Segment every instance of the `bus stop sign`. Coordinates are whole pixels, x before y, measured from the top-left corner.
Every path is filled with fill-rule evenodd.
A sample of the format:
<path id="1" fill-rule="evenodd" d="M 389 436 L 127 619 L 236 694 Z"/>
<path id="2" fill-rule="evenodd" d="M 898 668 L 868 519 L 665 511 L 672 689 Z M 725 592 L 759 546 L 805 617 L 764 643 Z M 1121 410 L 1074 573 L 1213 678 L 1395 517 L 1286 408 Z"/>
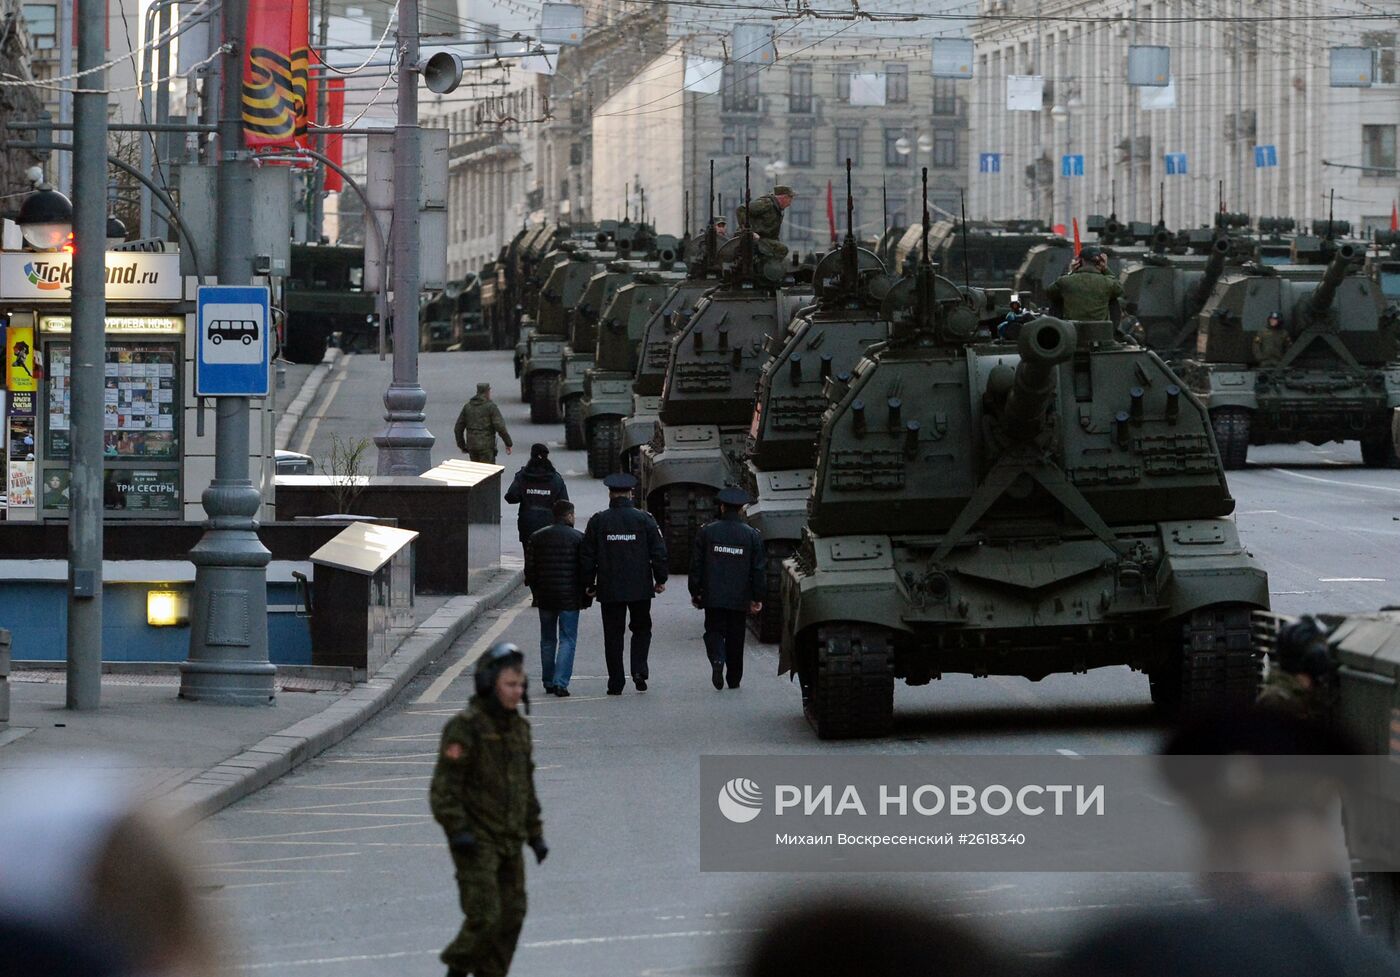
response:
<path id="1" fill-rule="evenodd" d="M 265 397 L 269 395 L 270 321 L 270 296 L 267 287 L 239 286 L 202 286 L 198 288 L 197 307 L 196 368 L 196 396 L 222 396 Z"/>

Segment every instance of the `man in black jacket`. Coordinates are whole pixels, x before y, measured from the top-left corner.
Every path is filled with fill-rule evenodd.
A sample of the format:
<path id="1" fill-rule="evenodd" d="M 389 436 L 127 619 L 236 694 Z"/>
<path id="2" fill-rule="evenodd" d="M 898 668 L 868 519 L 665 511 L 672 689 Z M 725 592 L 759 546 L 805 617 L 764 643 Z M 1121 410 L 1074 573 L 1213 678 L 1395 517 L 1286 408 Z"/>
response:
<path id="1" fill-rule="evenodd" d="M 594 514 L 587 525 L 580 553 L 581 576 L 588 596 L 596 596 L 601 606 L 608 677 L 607 694 L 620 695 L 626 683 L 622 663 L 623 633 L 630 615 L 632 637 L 631 641 L 630 670 L 638 692 L 647 690 L 648 656 L 652 628 L 650 609 L 651 599 L 664 591 L 668 573 L 667 549 L 654 517 L 634 505 L 632 495 L 638 481 L 630 474 L 616 473 L 603 480 L 610 493 L 610 508 Z"/>
<path id="2" fill-rule="evenodd" d="M 531 456 L 529 462 L 517 472 L 505 496 L 506 502 L 519 505 L 517 520 L 519 537 L 522 545 L 526 544 L 533 533 L 553 522 L 552 507 L 555 501 L 568 498 L 567 488 L 563 478 L 548 459 L 548 447 L 540 442 L 531 446 Z"/>
<path id="3" fill-rule="evenodd" d="M 575 653 L 580 609 L 589 603 L 581 581 L 579 554 L 584 535 L 574 528 L 575 506 L 565 498 L 553 503 L 554 524 L 535 532 L 526 543 L 525 553 L 524 580 L 531 590 L 540 621 L 542 676 L 545 692 L 567 698 Z"/>
<path id="4" fill-rule="evenodd" d="M 712 684 L 716 690 L 722 690 L 726 680 L 730 689 L 738 689 L 742 680 L 746 617 L 762 610 L 761 598 L 766 588 L 766 555 L 761 534 L 741 520 L 743 507 L 751 500 L 741 488 L 726 488 L 719 493 L 720 517 L 704 526 L 694 541 L 688 583 L 693 605 L 704 610 L 704 644 L 712 669 Z"/>

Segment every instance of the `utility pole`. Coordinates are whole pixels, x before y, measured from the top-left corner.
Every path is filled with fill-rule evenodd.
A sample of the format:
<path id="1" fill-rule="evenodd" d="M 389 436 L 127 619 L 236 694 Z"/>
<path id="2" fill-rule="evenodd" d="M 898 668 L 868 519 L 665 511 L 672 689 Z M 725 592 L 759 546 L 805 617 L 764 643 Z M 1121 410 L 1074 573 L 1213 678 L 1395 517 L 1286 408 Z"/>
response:
<path id="1" fill-rule="evenodd" d="M 310 190 L 312 197 L 308 238 L 313 243 L 319 242 L 324 230 L 324 205 L 325 167 L 316 166 L 311 169 Z M 328 119 L 330 74 L 320 72 L 317 81 L 316 123 L 322 127 L 330 124 Z M 329 24 L 329 0 L 319 0 L 318 43 L 323 58 L 328 44 Z M 324 155 L 327 147 L 327 137 L 322 133 L 316 136 L 315 150 Z"/>
<path id="2" fill-rule="evenodd" d="M 71 2 L 60 2 L 56 4 L 57 21 L 57 40 L 59 55 L 59 73 L 63 78 L 73 74 L 74 60 L 74 27 L 75 5 Z M 58 190 L 71 198 L 73 193 L 72 174 L 73 165 L 72 154 L 67 152 L 57 152 L 56 156 L 57 178 L 55 182 Z M 58 92 L 59 122 L 67 126 L 73 122 L 73 96 L 65 92 Z M 71 133 L 61 128 L 53 132 L 54 141 L 61 144 L 71 142 Z"/>
<path id="3" fill-rule="evenodd" d="M 99 707 L 101 688 L 103 600 L 103 444 L 104 412 L 107 119 L 106 71 L 96 70 L 104 63 L 106 40 L 106 0 L 79 0 L 77 18 L 78 78 L 74 86 L 73 183 L 73 226 L 75 246 L 72 262 L 71 423 L 70 434 L 69 591 L 67 605 L 66 707 L 88 711 Z"/>
<path id="4" fill-rule="evenodd" d="M 378 449 L 377 473 L 381 475 L 419 475 L 431 466 L 431 450 L 435 439 L 424 424 L 427 395 L 419 382 L 418 372 L 420 271 L 419 264 L 419 192 L 420 147 L 418 118 L 419 0 L 398 0 L 398 114 L 393 139 L 394 168 L 393 259 L 393 379 L 384 396 L 386 428 L 374 439 Z"/>
<path id="5" fill-rule="evenodd" d="M 267 704 L 273 701 L 275 670 L 268 658 L 266 568 L 271 555 L 257 537 L 257 514 L 263 498 L 249 478 L 250 404 L 247 397 L 217 397 L 216 404 L 215 478 L 201 498 L 207 515 L 204 535 L 189 554 L 197 570 L 192 603 L 189 659 L 181 665 L 180 698 L 241 705 Z M 252 278 L 253 165 L 243 144 L 241 86 L 246 46 L 247 0 L 223 0 L 223 56 L 218 141 L 218 279 L 220 285 L 248 285 Z"/>

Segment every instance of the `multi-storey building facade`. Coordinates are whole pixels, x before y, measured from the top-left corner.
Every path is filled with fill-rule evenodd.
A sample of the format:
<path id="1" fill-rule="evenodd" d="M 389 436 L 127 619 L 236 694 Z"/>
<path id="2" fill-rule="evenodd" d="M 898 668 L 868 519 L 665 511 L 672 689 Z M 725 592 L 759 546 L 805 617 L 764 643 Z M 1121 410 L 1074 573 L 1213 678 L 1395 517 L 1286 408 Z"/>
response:
<path id="1" fill-rule="evenodd" d="M 1208 7 L 1170 0 L 981 0 L 984 18 L 973 33 L 977 48 L 971 130 L 973 170 L 982 153 L 999 153 L 999 172 L 972 172 L 970 214 L 991 218 L 1040 217 L 1059 224 L 1116 206 L 1120 218 L 1156 220 L 1163 187 L 1167 222 L 1174 226 L 1199 224 L 1218 208 L 1309 220 L 1326 217 L 1329 195 L 1335 190 L 1337 216 L 1362 227 L 1388 224 L 1397 189 L 1396 150 L 1400 108 L 1396 52 L 1400 20 L 1377 17 L 1378 7 L 1349 0 L 1233 0 Z M 1169 46 L 1172 88 L 1131 88 L 1126 81 L 1129 44 Z M 1374 52 L 1375 85 L 1368 89 L 1330 87 L 1329 47 L 1365 46 Z M 1042 103 L 1036 111 L 1009 111 L 1006 100 L 1008 75 L 1040 75 L 1045 79 Z M 1065 175 L 1064 156 L 1083 156 L 1083 174 Z"/>

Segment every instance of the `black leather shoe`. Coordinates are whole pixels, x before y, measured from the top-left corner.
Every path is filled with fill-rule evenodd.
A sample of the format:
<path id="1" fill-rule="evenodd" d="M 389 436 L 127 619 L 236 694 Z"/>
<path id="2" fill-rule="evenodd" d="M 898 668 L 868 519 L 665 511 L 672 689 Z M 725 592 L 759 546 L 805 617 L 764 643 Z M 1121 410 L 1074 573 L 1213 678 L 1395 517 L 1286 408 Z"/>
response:
<path id="1" fill-rule="evenodd" d="M 458 970 L 454 968 L 448 968 L 446 977 L 468 977 L 465 971 Z"/>
<path id="2" fill-rule="evenodd" d="M 645 692 L 647 689 L 647 682 L 646 678 L 634 678 L 634 683 L 638 692 Z"/>
<path id="3" fill-rule="evenodd" d="M 740 686 L 740 682 L 728 682 L 728 688 L 732 690 L 737 690 Z"/>
<path id="4" fill-rule="evenodd" d="M 712 681 L 713 687 L 717 690 L 722 690 L 724 686 L 723 667 L 723 662 L 712 662 Z"/>
<path id="5" fill-rule="evenodd" d="M 555 685 L 550 684 L 544 684 L 544 690 L 545 694 L 555 694 L 557 690 Z"/>
<path id="6" fill-rule="evenodd" d="M 621 689 L 616 690 L 609 688 L 607 691 L 607 695 L 612 696 L 619 696 L 623 693 Z"/>
<path id="7" fill-rule="evenodd" d="M 558 697 L 569 697 L 571 694 L 566 687 L 560 687 L 556 686 L 553 693 Z"/>

